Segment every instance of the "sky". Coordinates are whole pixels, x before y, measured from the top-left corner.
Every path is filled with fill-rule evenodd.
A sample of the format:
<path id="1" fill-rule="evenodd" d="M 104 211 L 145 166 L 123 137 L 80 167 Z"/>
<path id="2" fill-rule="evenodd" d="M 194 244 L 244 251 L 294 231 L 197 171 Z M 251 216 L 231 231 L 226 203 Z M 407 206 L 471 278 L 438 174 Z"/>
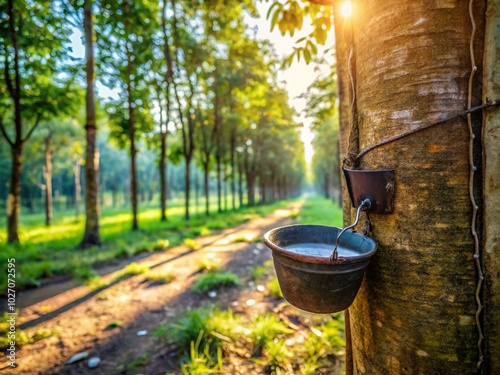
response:
<path id="1" fill-rule="evenodd" d="M 305 147 L 305 158 L 307 163 L 310 163 L 313 153 L 312 141 L 314 136 L 311 131 L 310 126 L 312 119 L 307 118 L 301 113 L 304 109 L 306 104 L 304 99 L 297 98 L 302 94 L 305 93 L 317 74 L 314 69 L 314 65 L 307 65 L 302 59 L 299 63 L 295 59 L 291 66 L 282 70 L 279 72 L 278 81 L 282 81 L 289 95 L 289 103 L 296 111 L 299 115 L 295 120 L 303 125 L 301 132 L 301 138 Z M 277 27 L 271 32 L 270 21 L 266 19 L 267 10 L 273 2 L 257 2 L 257 8 L 261 17 L 257 18 L 246 17 L 246 21 L 249 26 L 256 29 L 256 38 L 263 40 L 269 40 L 273 45 L 278 55 L 283 58 L 288 56 L 293 52 L 293 48 L 296 40 L 310 33 L 312 29 L 308 23 L 304 22 L 303 28 L 300 33 L 296 33 L 294 37 L 287 36 L 282 36 Z M 82 33 L 75 28 L 71 38 L 73 49 L 73 56 L 78 57 L 84 57 L 84 47 L 82 43 Z M 96 89 L 99 96 L 103 98 L 118 96 L 117 92 L 109 89 L 97 81 Z M 326 43 L 325 48 L 332 47 L 334 38 L 332 32 L 329 36 Z"/>
<path id="2" fill-rule="evenodd" d="M 289 103 L 296 111 L 299 115 L 295 120 L 303 125 L 301 132 L 301 138 L 305 147 L 305 158 L 307 163 L 310 163 L 313 153 L 312 141 L 315 135 L 311 132 L 310 126 L 313 119 L 306 118 L 301 112 L 305 109 L 306 103 L 305 99 L 298 98 L 301 94 L 305 93 L 310 85 L 318 74 L 314 69 L 314 64 L 307 65 L 303 60 L 299 62 L 295 59 L 290 67 L 280 71 L 278 80 L 284 82 L 289 95 Z M 288 35 L 282 36 L 277 27 L 271 32 L 271 26 L 270 21 L 266 19 L 267 11 L 273 2 L 257 2 L 257 8 L 261 17 L 258 19 L 247 17 L 247 22 L 251 27 L 258 26 L 257 38 L 271 41 L 279 57 L 288 57 L 293 51 L 295 41 L 309 34 L 312 30 L 312 26 L 305 20 L 302 30 L 291 37 Z M 328 36 L 325 48 L 329 48 L 333 46 L 334 37 L 332 28 L 331 35 Z"/>

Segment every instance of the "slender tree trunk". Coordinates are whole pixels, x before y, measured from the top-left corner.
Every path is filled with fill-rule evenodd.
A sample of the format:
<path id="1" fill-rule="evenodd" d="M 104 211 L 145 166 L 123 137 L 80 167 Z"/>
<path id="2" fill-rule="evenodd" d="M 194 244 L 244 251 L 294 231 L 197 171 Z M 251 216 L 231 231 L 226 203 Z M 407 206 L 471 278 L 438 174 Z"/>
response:
<path id="1" fill-rule="evenodd" d="M 86 123 L 85 127 L 86 133 L 85 185 L 85 208 L 86 214 L 85 229 L 83 238 L 80 244 L 80 248 L 86 248 L 95 245 L 100 246 L 101 244 L 99 229 L 99 213 L 98 194 L 99 188 L 98 183 L 99 159 L 96 141 L 96 132 L 94 86 L 94 67 L 93 28 L 92 0 L 84 0 L 84 27 L 86 70 Z"/>
<path id="2" fill-rule="evenodd" d="M 132 230 L 138 230 L 138 186 L 137 182 L 136 161 L 135 133 L 135 125 L 133 119 L 133 108 L 131 107 L 132 101 L 130 98 L 129 103 L 129 122 L 129 129 L 130 151 L 130 167 L 131 195 L 133 219 L 132 224 Z"/>
<path id="3" fill-rule="evenodd" d="M 160 170 L 160 193 L 161 215 L 161 221 L 167 221 L 166 206 L 166 188 L 167 190 L 166 181 L 166 133 L 162 133 L 161 136 L 160 162 L 159 168 Z"/>
<path id="4" fill-rule="evenodd" d="M 484 213 L 483 217 L 484 227 L 484 249 L 485 283 L 484 291 L 485 305 L 484 319 L 485 345 L 485 374 L 500 374 L 500 285 L 498 274 L 500 267 L 500 228 L 499 224 L 500 212 L 500 153 L 498 152 L 500 135 L 500 110 L 485 110 L 483 137 L 484 156 L 483 160 L 484 172 L 483 201 Z M 483 102 L 500 98 L 500 74 L 498 61 L 500 54 L 500 0 L 492 1 L 487 1 L 485 37 L 485 43 L 483 83 Z"/>
<path id="5" fill-rule="evenodd" d="M 255 175 L 248 173 L 246 174 L 247 186 L 247 194 L 248 206 L 252 207 L 253 206 L 255 205 Z"/>
<path id="6" fill-rule="evenodd" d="M 194 183 L 195 203 L 195 213 L 198 214 L 199 206 L 199 173 L 198 169 L 194 169 L 193 173 Z"/>
<path id="7" fill-rule="evenodd" d="M 190 219 L 189 205 L 190 203 L 190 164 L 191 160 L 188 156 L 185 159 L 185 212 L 184 219 L 187 221 L 191 220 Z"/>
<path id="8" fill-rule="evenodd" d="M 14 144 L 12 148 L 12 167 L 9 191 L 7 206 L 7 225 L 8 243 L 19 243 L 18 230 L 18 220 L 21 204 L 20 200 L 21 198 L 21 180 L 22 158 L 22 144 Z"/>
<path id="9" fill-rule="evenodd" d="M 46 226 L 50 226 L 52 221 L 52 163 L 51 142 L 51 138 L 47 137 L 45 140 L 45 164 L 43 174 L 45 185 L 45 211 L 46 215 L 45 222 Z"/>
<path id="10" fill-rule="evenodd" d="M 236 155 L 236 134 L 235 127 L 233 124 L 233 128 L 231 133 L 230 146 L 230 158 L 231 180 L 231 193 L 232 199 L 231 197 L 232 209 L 236 211 L 236 164 L 235 159 Z"/>
<path id="11" fill-rule="evenodd" d="M 227 211 L 227 172 L 227 168 L 225 164 L 223 170 L 224 177 L 222 183 L 223 181 L 223 197 L 224 207 L 224 211 Z"/>
<path id="12" fill-rule="evenodd" d="M 205 205 L 205 215 L 208 216 L 210 215 L 209 208 L 209 162 L 207 162 L 203 164 L 204 179 L 204 185 Z"/>
<path id="13" fill-rule="evenodd" d="M 238 165 L 238 189 L 239 203 L 239 207 L 243 207 L 243 175 L 244 171 L 243 170 L 243 166 L 241 160 L 239 160 Z"/>
<path id="14" fill-rule="evenodd" d="M 216 152 L 216 170 L 217 190 L 217 194 L 218 212 L 221 213 L 222 211 L 222 195 L 221 176 L 221 172 L 222 174 L 221 167 L 221 157 L 219 153 L 219 147 L 221 146 L 218 146 L 218 150 Z"/>
<path id="15" fill-rule="evenodd" d="M 80 159 L 81 158 L 77 157 L 74 164 L 73 168 L 74 176 L 74 182 L 75 188 L 74 195 L 75 211 L 75 215 L 78 217 L 80 214 L 81 189 L 81 168 Z"/>
<path id="16" fill-rule="evenodd" d="M 354 364 L 358 374 L 477 374 L 479 332 L 476 321 L 478 277 L 474 256 L 475 242 L 471 232 L 473 210 L 469 194 L 470 173 L 472 168 L 469 163 L 469 133 L 466 119 L 458 118 L 370 151 L 360 161 L 360 169 L 394 169 L 396 177 L 394 213 L 384 215 L 370 215 L 373 225 L 371 236 L 378 242 L 378 251 L 369 266 L 360 292 L 350 309 Z M 353 125 L 359 130 L 359 148 L 363 149 L 406 131 L 421 128 L 467 108 L 470 74 L 472 70 L 470 53 L 471 23 L 467 2 L 436 3 L 432 8 L 425 1 L 358 1 L 359 18 L 353 19 L 356 62 L 354 80 L 356 99 Z M 481 97 L 479 77 L 481 73 L 484 24 L 484 2 L 473 1 L 476 32 L 473 50 L 478 71 L 472 87 L 473 107 Z M 475 114 L 472 127 L 480 139 Z M 475 223 L 479 234 L 482 229 Z M 480 171 L 481 162 L 475 165 Z"/>
<path id="17" fill-rule="evenodd" d="M 130 188 L 133 218 L 132 219 L 132 230 L 134 231 L 139 229 L 138 222 L 138 195 L 139 191 L 138 186 L 136 164 L 136 156 L 137 152 L 135 144 L 136 140 L 135 115 L 133 93 L 133 68 L 132 53 L 128 39 L 125 44 L 127 63 L 125 68 L 126 76 L 126 91 L 128 111 L 128 124 L 130 148 Z M 129 17 L 130 13 L 130 5 L 129 1 L 125 0 L 123 4 L 125 23 L 125 29 L 129 31 L 131 26 Z"/>

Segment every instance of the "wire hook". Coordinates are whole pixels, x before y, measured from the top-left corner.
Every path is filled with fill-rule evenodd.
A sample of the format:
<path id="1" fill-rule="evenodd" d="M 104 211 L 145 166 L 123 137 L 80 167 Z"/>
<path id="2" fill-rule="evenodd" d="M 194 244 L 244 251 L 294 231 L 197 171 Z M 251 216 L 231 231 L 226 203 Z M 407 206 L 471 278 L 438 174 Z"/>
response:
<path id="1" fill-rule="evenodd" d="M 332 254 L 330 258 L 330 263 L 335 264 L 346 260 L 343 258 L 339 258 L 338 255 L 338 247 L 340 238 L 346 231 L 347 230 L 352 228 L 356 226 L 359 222 L 360 214 L 362 209 L 364 208 L 369 209 L 371 206 L 371 201 L 367 198 L 362 201 L 357 210 L 356 215 L 355 222 L 341 230 L 336 239 L 335 247 Z"/>

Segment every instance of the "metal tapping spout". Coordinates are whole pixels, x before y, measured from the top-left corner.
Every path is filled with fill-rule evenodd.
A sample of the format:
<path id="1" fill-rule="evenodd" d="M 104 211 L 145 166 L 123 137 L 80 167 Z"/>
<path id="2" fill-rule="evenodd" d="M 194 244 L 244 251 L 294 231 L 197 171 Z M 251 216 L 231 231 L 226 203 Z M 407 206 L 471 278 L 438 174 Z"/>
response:
<path id="1" fill-rule="evenodd" d="M 354 223 L 346 227 L 340 231 L 336 239 L 336 241 L 334 249 L 332 254 L 330 258 L 331 263 L 334 264 L 344 261 L 344 258 L 339 258 L 338 255 L 338 247 L 340 238 L 347 230 L 355 227 L 359 222 L 360 214 L 363 209 L 368 210 L 369 210 L 372 204 L 371 203 L 370 199 L 366 198 L 361 203 L 358 207 L 357 209 L 355 221 Z"/>

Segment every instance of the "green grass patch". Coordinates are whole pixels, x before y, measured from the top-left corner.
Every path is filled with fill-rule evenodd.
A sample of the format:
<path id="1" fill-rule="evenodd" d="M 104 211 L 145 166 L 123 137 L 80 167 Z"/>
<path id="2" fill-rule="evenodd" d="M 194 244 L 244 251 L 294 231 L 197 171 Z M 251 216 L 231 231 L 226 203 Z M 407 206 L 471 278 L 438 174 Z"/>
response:
<path id="1" fill-rule="evenodd" d="M 181 245 L 186 238 L 195 241 L 194 237 L 201 235 L 208 235 L 211 231 L 235 226 L 252 219 L 263 216 L 290 202 L 284 201 L 264 206 L 242 208 L 235 211 L 217 213 L 213 204 L 211 207 L 212 213 L 210 217 L 204 216 L 201 205 L 197 214 L 193 214 L 189 222 L 185 222 L 182 200 L 169 203 L 168 222 L 160 221 L 160 210 L 152 205 L 141 205 L 142 211 L 139 215 L 139 230 L 131 231 L 132 216 L 127 207 L 104 207 L 100 221 L 102 246 L 85 249 L 77 248 L 84 232 L 85 218 L 82 214 L 75 218 L 73 212 L 54 212 L 53 224 L 49 227 L 44 226 L 44 214 L 32 215 L 21 213 L 19 233 L 21 244 L 6 244 L 6 230 L 0 231 L 0 262 L 5 265 L 8 259 L 15 258 L 17 287 L 22 289 L 28 287 L 39 286 L 42 279 L 65 275 L 73 275 L 82 283 L 95 277 L 90 270 L 98 265 L 117 259 L 130 257 L 139 253 L 165 250 L 172 246 Z M 6 289 L 7 281 L 5 272 L 0 277 L 0 293 Z"/>
<path id="2" fill-rule="evenodd" d="M 210 291 L 227 287 L 237 286 L 241 284 L 239 278 L 234 274 L 230 272 L 209 272 L 199 277 L 196 281 L 193 286 L 193 291 L 200 293 L 207 293 Z"/>
<path id="3" fill-rule="evenodd" d="M 119 373 L 128 373 L 132 371 L 136 371 L 146 365 L 150 357 L 148 354 L 144 354 L 133 360 L 129 363 L 122 365 L 117 366 L 115 370 Z"/>
<path id="4" fill-rule="evenodd" d="M 190 250 L 198 250 L 202 247 L 201 246 L 196 240 L 189 238 L 185 238 L 183 242 Z"/>
<path id="5" fill-rule="evenodd" d="M 172 274 L 168 273 L 154 272 L 150 271 L 145 274 L 145 278 L 147 281 L 151 281 L 158 284 L 167 284 L 173 281 L 174 280 L 174 276 Z"/>
<path id="6" fill-rule="evenodd" d="M 214 260 L 205 258 L 201 260 L 200 260 L 198 264 L 198 271 L 204 272 L 205 271 L 217 272 L 220 268 L 220 264 Z"/>
<path id="7" fill-rule="evenodd" d="M 317 195 L 307 195 L 305 200 L 297 216 L 297 223 L 302 224 L 313 224 L 333 226 L 342 227 L 342 221 L 343 213 L 341 207 L 331 200 Z"/>
<path id="8" fill-rule="evenodd" d="M 334 317 L 288 312 L 287 316 L 294 315 L 295 319 L 302 321 L 304 328 L 298 331 L 290 328 L 274 314 L 269 312 L 248 317 L 234 313 L 230 310 L 213 309 L 205 307 L 187 312 L 172 323 L 160 327 L 153 332 L 153 336 L 169 345 L 173 345 L 178 349 L 180 371 L 185 374 L 231 373 L 231 368 L 221 366 L 240 362 L 253 352 L 252 362 L 262 367 L 259 373 L 292 374 L 332 374 L 332 368 L 338 368 L 341 363 L 340 358 L 344 351 L 343 326 L 342 314 L 338 314 Z"/>
<path id="9" fill-rule="evenodd" d="M 149 271 L 149 267 L 146 265 L 133 262 L 125 267 L 115 276 L 113 281 L 116 281 L 125 279 L 136 275 L 143 274 Z"/>
<path id="10" fill-rule="evenodd" d="M 4 350 L 9 348 L 11 341 L 16 341 L 16 347 L 18 348 L 24 345 L 33 343 L 52 336 L 58 333 L 56 331 L 43 328 L 39 328 L 35 329 L 34 328 L 23 330 L 16 326 L 15 335 L 15 339 L 12 340 L 7 333 L 10 332 L 10 329 L 12 321 L 8 321 L 13 318 L 8 313 L 4 313 L 0 318 L 0 332 L 5 333 L 0 336 L 0 350 Z M 19 316 L 16 316 L 15 324 L 19 324 L 21 322 Z"/>

